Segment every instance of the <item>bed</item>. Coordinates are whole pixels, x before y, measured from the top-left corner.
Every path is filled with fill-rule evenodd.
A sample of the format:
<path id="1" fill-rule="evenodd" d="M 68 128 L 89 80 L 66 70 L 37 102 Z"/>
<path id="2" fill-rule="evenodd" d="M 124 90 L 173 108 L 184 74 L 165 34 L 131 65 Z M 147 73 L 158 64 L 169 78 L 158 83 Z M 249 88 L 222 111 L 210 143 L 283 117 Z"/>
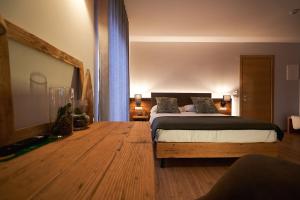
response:
<path id="1" fill-rule="evenodd" d="M 233 121 L 230 123 L 238 123 L 233 125 L 226 125 L 224 130 L 221 126 L 218 130 L 214 130 L 210 127 L 206 130 L 198 130 L 199 124 L 190 130 L 187 131 L 190 133 L 185 133 L 181 125 L 183 120 L 182 114 L 185 115 L 189 115 L 186 113 L 174 114 L 163 114 L 160 116 L 154 116 L 153 112 L 151 113 L 150 120 L 153 136 L 155 143 L 155 150 L 156 158 L 213 158 L 236 157 L 240 157 L 247 154 L 260 154 L 272 156 L 277 156 L 278 150 L 278 142 L 282 139 L 283 134 L 278 127 L 272 124 L 264 124 L 267 128 L 262 126 L 260 134 L 264 132 L 264 138 L 259 135 L 258 139 L 253 136 L 252 132 L 259 131 L 260 130 L 246 130 L 246 134 L 241 130 L 233 128 L 231 127 L 239 127 L 239 118 L 237 117 L 226 116 L 219 114 L 205 114 L 200 117 L 209 121 L 205 122 L 200 126 L 205 126 L 213 121 L 216 127 L 223 123 L 222 121 Z M 186 105 L 193 104 L 191 98 L 192 97 L 211 97 L 211 93 L 151 93 L 152 106 L 156 106 L 156 97 L 176 97 L 178 102 L 179 107 Z M 196 118 L 200 118 L 198 113 L 196 117 L 190 116 L 185 120 L 196 120 Z M 171 137 L 161 137 L 165 139 L 158 139 L 157 135 L 167 135 L 168 132 Z M 191 135 L 199 135 L 196 137 L 181 137 L 182 134 Z M 158 119 L 162 122 L 164 126 L 156 127 Z M 267 131 L 268 126 L 275 126 L 274 130 L 268 130 Z M 232 140 L 221 136 L 230 135 Z M 196 138 L 196 140 L 190 140 L 185 138 Z M 239 134 L 242 133 L 243 137 L 239 139 Z M 217 140 L 212 140 L 209 138 L 220 138 Z M 178 136 L 179 140 L 176 140 L 176 131 Z M 205 137 L 199 136 L 203 134 L 204 132 Z M 169 118 L 172 118 L 172 122 L 170 122 Z M 280 134 L 278 138 L 277 130 Z M 210 137 L 213 133 L 214 137 Z M 189 127 L 193 126 L 192 123 Z M 172 127 L 175 127 L 173 131 Z"/>

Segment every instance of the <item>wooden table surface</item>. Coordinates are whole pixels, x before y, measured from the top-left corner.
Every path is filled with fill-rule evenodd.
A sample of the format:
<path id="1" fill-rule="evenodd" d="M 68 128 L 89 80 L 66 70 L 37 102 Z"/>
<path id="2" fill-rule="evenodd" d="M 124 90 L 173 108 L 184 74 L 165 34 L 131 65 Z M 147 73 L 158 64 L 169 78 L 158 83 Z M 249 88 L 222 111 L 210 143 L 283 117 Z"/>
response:
<path id="1" fill-rule="evenodd" d="M 0 199 L 88 199 L 131 199 L 129 200 L 151 199 L 155 199 L 155 179 L 153 150 L 149 125 L 147 122 L 102 122 L 91 125 L 89 129 L 77 132 L 70 136 L 57 142 L 49 144 L 22 156 L 7 162 L 0 163 Z"/>

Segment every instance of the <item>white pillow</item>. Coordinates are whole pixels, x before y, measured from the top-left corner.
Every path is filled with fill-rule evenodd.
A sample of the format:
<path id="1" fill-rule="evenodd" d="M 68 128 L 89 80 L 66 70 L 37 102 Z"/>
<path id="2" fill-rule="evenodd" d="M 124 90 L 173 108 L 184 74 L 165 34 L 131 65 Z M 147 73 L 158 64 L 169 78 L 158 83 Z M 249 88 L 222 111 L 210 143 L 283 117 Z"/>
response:
<path id="1" fill-rule="evenodd" d="M 152 112 L 156 113 L 157 111 L 157 105 L 156 105 L 152 107 L 150 111 L 150 113 L 154 113 Z"/>
<path id="2" fill-rule="evenodd" d="M 192 104 L 188 105 L 185 105 L 184 108 L 185 112 L 196 112 L 195 108 L 196 107 Z"/>
<path id="3" fill-rule="evenodd" d="M 296 129 L 300 129 L 300 116 L 291 116 L 293 128 Z"/>

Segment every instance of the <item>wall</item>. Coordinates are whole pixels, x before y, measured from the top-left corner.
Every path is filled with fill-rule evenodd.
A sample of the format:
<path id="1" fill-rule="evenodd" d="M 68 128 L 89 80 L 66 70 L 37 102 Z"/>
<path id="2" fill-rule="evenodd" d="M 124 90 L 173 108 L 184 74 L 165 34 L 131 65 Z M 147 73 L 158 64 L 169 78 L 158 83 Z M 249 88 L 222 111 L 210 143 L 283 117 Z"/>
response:
<path id="1" fill-rule="evenodd" d="M 298 98 L 298 81 L 286 81 L 286 65 L 300 63 L 300 44 L 262 43 L 166 43 L 144 42 L 131 42 L 130 47 L 130 96 L 132 97 L 137 93 L 142 93 L 144 97 L 150 97 L 151 91 L 160 92 L 212 92 L 213 97 L 219 98 L 224 94 L 229 93 L 239 88 L 239 79 L 240 55 L 262 54 L 269 55 L 275 55 L 275 59 L 274 116 L 274 122 L 284 128 L 286 124 L 286 116 L 293 114 L 298 114 L 299 99 Z M 233 112 L 238 113 L 238 99 L 234 99 L 233 104 Z"/>
<path id="2" fill-rule="evenodd" d="M 2 16 L 18 26 L 39 37 L 76 58 L 83 61 L 85 69 L 90 69 L 93 78 L 94 60 L 94 37 L 93 14 L 93 0 L 66 0 L 62 1 L 56 0 L 25 0 L 21 1 L 15 0 L 0 0 L 0 13 Z M 17 129 L 48 122 L 49 118 L 48 110 L 47 93 L 49 87 L 66 86 L 74 86 L 73 82 L 76 77 L 73 72 L 73 67 L 39 52 L 12 41 L 9 44 L 11 74 L 15 117 L 15 128 Z M 38 90 L 38 94 L 33 95 L 32 84 L 30 80 L 30 74 L 37 72 L 46 76 L 47 81 L 46 88 L 33 88 Z"/>
<path id="3" fill-rule="evenodd" d="M 42 0 L 44 1 L 36 0 L 0 0 L 0 14 L 5 18 L 9 20 L 13 23 L 21 27 L 39 37 L 83 62 L 85 68 L 89 68 L 92 74 L 93 73 L 94 63 L 94 43 L 93 8 L 93 0 Z"/>

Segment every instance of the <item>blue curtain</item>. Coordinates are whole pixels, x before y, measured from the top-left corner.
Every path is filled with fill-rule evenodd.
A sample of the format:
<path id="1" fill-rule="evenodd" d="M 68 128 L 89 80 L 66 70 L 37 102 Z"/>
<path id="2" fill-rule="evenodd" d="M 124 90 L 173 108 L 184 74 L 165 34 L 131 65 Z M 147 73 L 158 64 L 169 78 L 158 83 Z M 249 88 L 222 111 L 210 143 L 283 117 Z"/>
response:
<path id="1" fill-rule="evenodd" d="M 128 121 L 129 117 L 129 52 L 129 44 L 128 19 L 123 0 L 109 0 L 108 24 L 109 42 L 108 48 L 109 56 L 109 121 Z"/>

